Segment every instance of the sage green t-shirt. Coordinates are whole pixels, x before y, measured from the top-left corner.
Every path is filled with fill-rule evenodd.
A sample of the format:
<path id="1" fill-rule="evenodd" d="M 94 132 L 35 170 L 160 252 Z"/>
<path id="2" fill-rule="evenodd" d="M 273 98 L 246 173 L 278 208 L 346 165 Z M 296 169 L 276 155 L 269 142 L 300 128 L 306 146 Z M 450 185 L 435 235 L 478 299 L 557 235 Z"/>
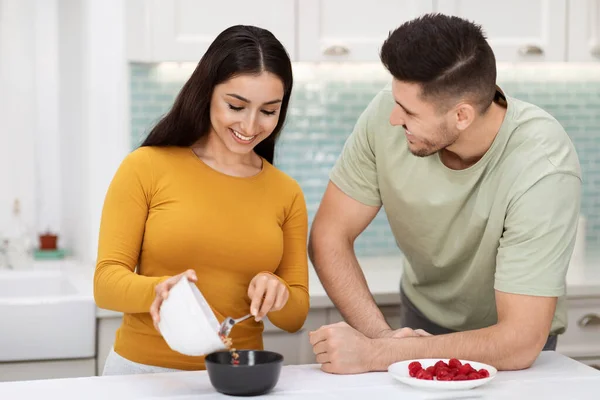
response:
<path id="1" fill-rule="evenodd" d="M 491 147 L 475 165 L 463 170 L 451 170 L 441 162 L 438 154 L 422 158 L 412 155 L 407 146 L 404 129 L 390 125 L 389 118 L 395 101 L 388 87 L 378 93 L 359 119 L 330 175 L 331 181 L 349 196 L 362 203 L 373 206 L 383 206 L 396 241 L 404 256 L 402 286 L 407 296 L 425 316 L 438 325 L 457 331 L 477 329 L 495 324 L 497 320 L 495 290 L 517 294 L 559 297 L 552 325 L 552 333 L 564 333 L 567 322 L 564 300 L 566 273 L 574 245 L 580 208 L 581 176 L 579 161 L 572 143 L 562 127 L 551 115 L 534 105 L 506 96 L 507 109 L 504 121 Z"/>

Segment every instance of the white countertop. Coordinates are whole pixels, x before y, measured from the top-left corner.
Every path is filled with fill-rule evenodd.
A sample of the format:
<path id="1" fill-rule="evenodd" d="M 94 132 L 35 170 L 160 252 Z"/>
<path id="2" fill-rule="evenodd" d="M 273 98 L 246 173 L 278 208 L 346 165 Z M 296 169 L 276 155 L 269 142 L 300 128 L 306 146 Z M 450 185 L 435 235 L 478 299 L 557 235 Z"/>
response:
<path id="1" fill-rule="evenodd" d="M 261 397 L 288 399 L 342 399 L 347 400 L 371 398 L 378 399 L 435 399 L 462 398 L 509 399 L 597 399 L 600 392 L 600 372 L 592 368 L 554 352 L 543 352 L 531 368 L 521 371 L 500 372 L 490 383 L 468 391 L 454 392 L 426 391 L 414 389 L 399 382 L 386 372 L 351 375 L 333 375 L 322 372 L 317 365 L 283 366 L 278 384 L 271 393 Z M 12 399 L 27 400 L 32 399 L 89 400 L 124 399 L 128 400 L 147 399 L 222 399 L 231 397 L 217 393 L 211 385 L 206 371 L 197 371 L 139 375 L 79 378 L 0 383 L 0 399 Z"/>
<path id="2" fill-rule="evenodd" d="M 370 289 L 377 304 L 382 306 L 400 304 L 399 288 L 402 271 L 402 258 L 397 256 L 388 257 L 371 257 L 359 258 L 359 262 L 363 270 Z M 600 297 L 600 257 L 594 257 L 584 265 L 578 264 L 571 265 L 567 277 L 567 296 L 572 298 L 591 297 Z M 309 271 L 309 288 L 311 308 L 328 308 L 333 306 L 318 278 L 311 264 Z M 84 282 L 90 295 L 93 293 L 93 267 L 77 265 L 75 261 L 70 261 L 69 270 L 76 271 L 84 278 L 79 281 Z M 98 308 L 96 315 L 100 318 L 120 316 L 122 313 Z M 43 268 L 50 263 L 58 264 L 58 261 L 42 261 L 37 263 L 37 268 Z"/>
<path id="3" fill-rule="evenodd" d="M 370 289 L 377 304 L 382 305 L 388 305 L 399 304 L 399 289 L 401 274 L 402 259 L 399 257 L 380 257 L 378 258 L 364 258 L 360 259 L 363 270 Z M 313 267 L 309 263 L 309 289 L 311 308 L 326 308 L 333 307 L 333 304 L 327 295 Z M 97 315 L 99 318 L 119 316 L 121 313 L 98 308 Z"/>

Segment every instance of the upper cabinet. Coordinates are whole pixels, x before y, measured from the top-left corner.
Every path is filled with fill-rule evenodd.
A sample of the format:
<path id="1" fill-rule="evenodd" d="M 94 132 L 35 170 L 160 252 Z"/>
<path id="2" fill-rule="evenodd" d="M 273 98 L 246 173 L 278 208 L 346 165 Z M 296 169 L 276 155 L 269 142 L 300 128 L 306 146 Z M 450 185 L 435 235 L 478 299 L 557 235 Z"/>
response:
<path id="1" fill-rule="evenodd" d="M 378 62 L 381 45 L 391 31 L 406 21 L 428 12 L 437 12 L 461 17 L 479 23 L 484 30 L 498 62 L 527 62 L 600 61 L 600 0 L 506 0 L 500 1 L 484 0 L 292 0 L 232 0 L 222 3 L 211 0 L 127 0 L 127 21 L 128 59 L 132 61 L 152 62 L 169 61 L 198 61 L 216 36 L 227 27 L 236 24 L 256 25 L 270 30 L 285 46 L 293 61 L 314 62 L 327 61 Z"/>
<path id="2" fill-rule="evenodd" d="M 128 33 L 134 40 L 128 40 L 128 53 L 131 61 L 199 61 L 217 35 L 229 26 L 240 24 L 257 26 L 270 30 L 283 44 L 291 55 L 295 54 L 296 32 L 295 0 L 257 0 L 247 1 L 233 0 L 224 2 L 203 0 L 127 0 Z"/>
<path id="3" fill-rule="evenodd" d="M 568 23 L 569 27 L 568 56 L 569 61 L 589 62 L 593 61 L 600 62 L 600 0 L 569 0 L 569 19 Z"/>
<path id="4" fill-rule="evenodd" d="M 510 62 L 525 61 L 544 61 L 549 62 L 564 61 L 566 51 L 566 32 L 567 4 L 566 0 L 512 0 L 492 1 L 470 0 L 440 0 L 435 2 L 435 11 L 445 14 L 458 16 L 475 22 L 481 25 L 485 33 L 498 61 Z"/>
<path id="5" fill-rule="evenodd" d="M 298 5 L 298 58 L 302 61 L 368 61 L 379 60 L 379 51 L 382 44 L 391 31 L 403 23 L 420 15 L 432 11 L 432 2 L 420 0 L 379 0 L 375 1 L 321 0 L 299 0 Z"/>

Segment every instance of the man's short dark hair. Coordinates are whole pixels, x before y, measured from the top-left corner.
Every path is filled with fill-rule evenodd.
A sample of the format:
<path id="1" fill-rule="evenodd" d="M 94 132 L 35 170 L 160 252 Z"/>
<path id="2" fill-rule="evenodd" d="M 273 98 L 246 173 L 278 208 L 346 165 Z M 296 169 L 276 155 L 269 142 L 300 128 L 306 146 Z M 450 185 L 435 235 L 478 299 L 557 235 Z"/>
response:
<path id="1" fill-rule="evenodd" d="M 496 61 L 492 50 L 487 41 L 481 26 L 458 17 L 441 14 L 426 14 L 420 17 L 407 22 L 391 32 L 381 48 L 380 57 L 383 64 L 396 80 L 421 84 L 423 99 L 432 101 L 442 108 L 452 106 L 450 102 L 463 98 L 473 103 L 480 112 L 484 112 L 493 101 L 496 86 Z"/>

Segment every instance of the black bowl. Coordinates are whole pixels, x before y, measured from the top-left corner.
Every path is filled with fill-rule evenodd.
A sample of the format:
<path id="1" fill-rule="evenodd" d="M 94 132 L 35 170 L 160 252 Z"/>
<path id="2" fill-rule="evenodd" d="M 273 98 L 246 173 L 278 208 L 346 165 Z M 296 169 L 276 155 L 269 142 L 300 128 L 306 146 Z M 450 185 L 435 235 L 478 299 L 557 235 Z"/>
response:
<path id="1" fill-rule="evenodd" d="M 283 362 L 283 356 L 275 352 L 260 350 L 237 350 L 239 357 L 239 365 L 232 365 L 232 354 L 228 351 L 222 351 L 209 354 L 205 357 L 205 364 L 212 385 L 218 392 L 229 395 L 238 396 L 254 396 L 266 393 L 273 389 L 277 384 Z"/>

